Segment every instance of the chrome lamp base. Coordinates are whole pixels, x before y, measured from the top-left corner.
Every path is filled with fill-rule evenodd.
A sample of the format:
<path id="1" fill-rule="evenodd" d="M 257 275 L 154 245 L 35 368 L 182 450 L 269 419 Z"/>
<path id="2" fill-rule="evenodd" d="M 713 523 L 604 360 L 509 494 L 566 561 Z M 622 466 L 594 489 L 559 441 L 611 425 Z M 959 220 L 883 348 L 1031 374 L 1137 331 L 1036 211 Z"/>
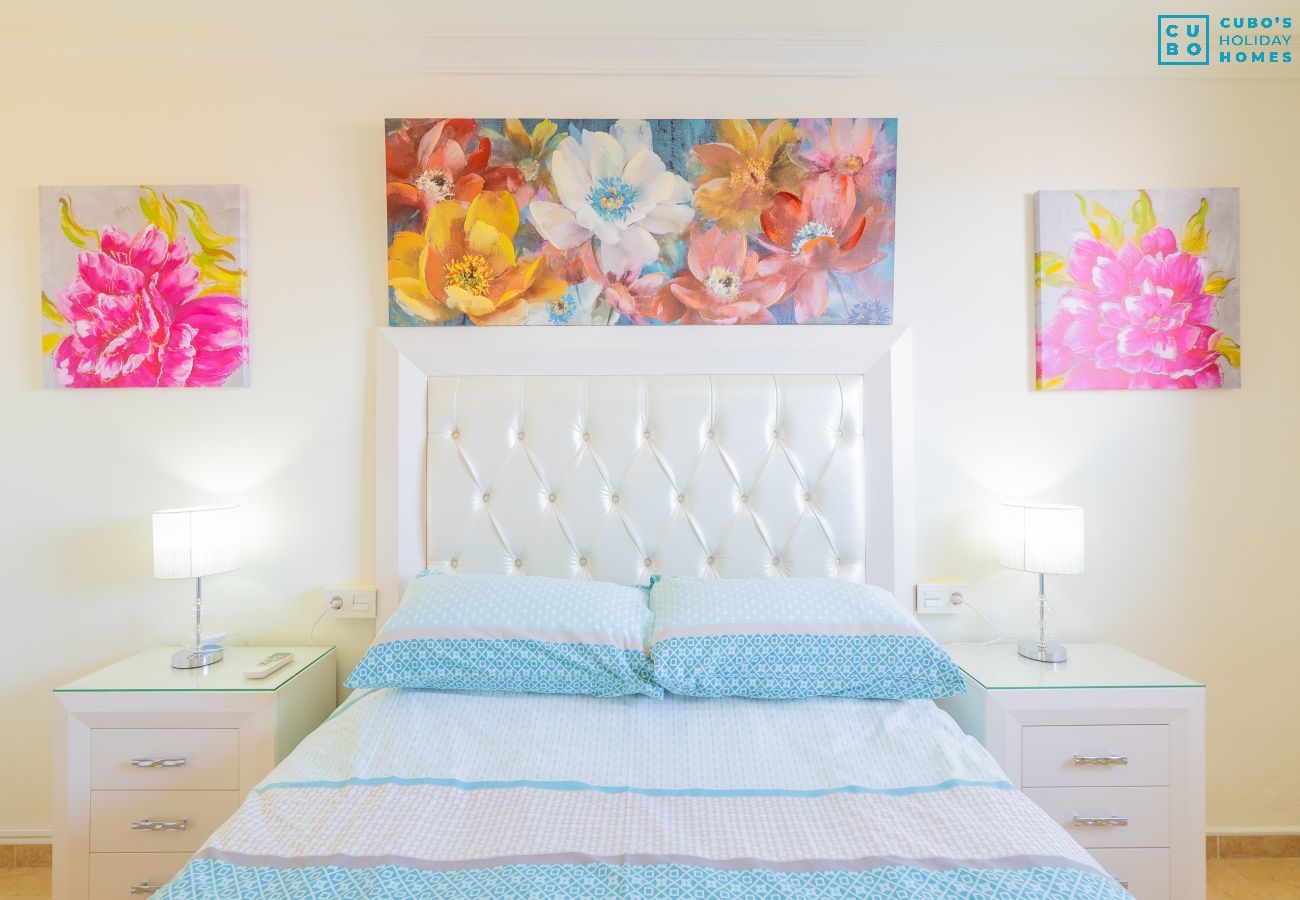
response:
<path id="1" fill-rule="evenodd" d="M 1020 656 L 1043 663 L 1059 663 L 1067 660 L 1067 650 L 1063 644 L 1051 642 L 1041 642 L 1036 639 L 1020 639 L 1018 643 L 1018 651 Z"/>
<path id="2" fill-rule="evenodd" d="M 204 667 L 222 660 L 224 655 L 224 648 L 218 647 L 204 647 L 196 649 L 183 648 L 175 652 L 172 657 L 171 666 L 176 669 L 190 669 Z"/>
<path id="3" fill-rule="evenodd" d="M 205 638 L 203 631 L 202 596 L 202 577 L 196 579 L 196 595 L 194 601 L 193 640 L 189 646 L 184 646 L 173 654 L 170 666 L 175 669 L 189 669 L 202 668 L 220 661 L 224 658 L 224 650 L 220 645 L 220 637 Z"/>

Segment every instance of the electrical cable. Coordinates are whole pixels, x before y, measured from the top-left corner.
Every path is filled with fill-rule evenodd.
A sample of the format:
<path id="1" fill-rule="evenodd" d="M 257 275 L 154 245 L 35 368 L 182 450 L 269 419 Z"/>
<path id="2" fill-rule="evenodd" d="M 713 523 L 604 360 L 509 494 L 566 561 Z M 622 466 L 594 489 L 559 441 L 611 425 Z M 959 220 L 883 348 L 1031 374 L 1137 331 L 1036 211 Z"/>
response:
<path id="1" fill-rule="evenodd" d="M 313 623 L 310 629 L 308 643 L 311 646 L 315 646 L 314 635 L 317 627 L 323 618 L 330 612 L 343 609 L 343 602 L 341 597 L 334 597 L 327 608 L 323 610 Z"/>
<path id="2" fill-rule="evenodd" d="M 964 605 L 979 616 L 989 627 L 994 634 L 998 634 L 998 629 L 990 619 L 960 593 L 954 593 L 952 597 L 960 599 L 953 600 L 954 605 Z M 1006 642 L 1014 642 L 1015 638 L 1005 635 L 985 641 L 961 641 L 953 643 L 989 645 Z"/>

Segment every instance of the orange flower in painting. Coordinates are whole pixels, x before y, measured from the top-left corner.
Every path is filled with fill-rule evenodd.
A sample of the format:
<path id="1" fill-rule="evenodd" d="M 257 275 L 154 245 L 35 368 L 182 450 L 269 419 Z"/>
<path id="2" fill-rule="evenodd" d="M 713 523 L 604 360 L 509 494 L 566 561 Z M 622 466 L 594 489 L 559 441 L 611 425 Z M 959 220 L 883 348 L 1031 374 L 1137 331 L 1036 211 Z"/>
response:
<path id="1" fill-rule="evenodd" d="M 400 306 L 408 313 L 435 325 L 466 315 L 476 324 L 519 324 L 526 318 L 529 304 L 552 300 L 565 294 L 569 284 L 553 270 L 548 258 L 540 255 L 530 260 L 517 260 L 513 240 L 519 224 L 519 209 L 513 197 L 506 191 L 484 191 L 465 207 L 455 200 L 444 200 L 429 210 L 423 233 L 402 231 L 395 234 L 389 250 L 389 283 Z"/>
<path id="2" fill-rule="evenodd" d="M 800 140 L 800 133 L 788 120 L 774 119 L 765 126 L 748 119 L 717 120 L 716 126 L 719 142 L 699 144 L 692 151 L 704 169 L 695 179 L 694 205 L 702 217 L 728 230 L 753 230 L 757 228 L 759 215 L 778 191 L 798 191 L 799 171 L 789 155 L 790 148 Z"/>
<path id="3" fill-rule="evenodd" d="M 388 212 L 390 219 L 416 209 L 427 214 L 432 207 L 447 198 L 469 203 L 484 190 L 516 190 L 523 182 L 519 169 L 513 166 L 488 166 L 492 151 L 492 140 L 477 133 L 473 119 L 403 120 L 401 125 L 386 135 L 386 148 Z"/>

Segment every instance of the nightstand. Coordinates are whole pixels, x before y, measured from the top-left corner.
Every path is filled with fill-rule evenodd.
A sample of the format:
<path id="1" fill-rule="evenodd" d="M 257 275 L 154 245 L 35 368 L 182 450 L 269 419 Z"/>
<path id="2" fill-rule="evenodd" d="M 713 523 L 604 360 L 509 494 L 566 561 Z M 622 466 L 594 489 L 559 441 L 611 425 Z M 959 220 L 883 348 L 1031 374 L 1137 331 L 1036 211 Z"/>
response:
<path id="1" fill-rule="evenodd" d="M 227 647 L 224 660 L 205 669 L 177 670 L 169 665 L 175 646 L 149 649 L 56 689 L 53 896 L 66 900 L 95 900 L 151 894 L 182 867 L 186 860 L 232 813 L 250 790 L 336 707 L 336 661 L 333 647 Z M 294 653 L 294 662 L 262 679 L 246 679 L 242 671 L 279 649 Z"/>
<path id="2" fill-rule="evenodd" d="M 1067 662 L 1048 665 L 1020 657 L 1014 644 L 954 644 L 945 647 L 964 674 L 968 693 L 938 701 L 964 731 L 982 742 L 1016 786 L 1057 821 L 1139 900 L 1202 900 L 1205 896 L 1205 809 L 1204 686 L 1112 644 L 1069 644 Z"/>

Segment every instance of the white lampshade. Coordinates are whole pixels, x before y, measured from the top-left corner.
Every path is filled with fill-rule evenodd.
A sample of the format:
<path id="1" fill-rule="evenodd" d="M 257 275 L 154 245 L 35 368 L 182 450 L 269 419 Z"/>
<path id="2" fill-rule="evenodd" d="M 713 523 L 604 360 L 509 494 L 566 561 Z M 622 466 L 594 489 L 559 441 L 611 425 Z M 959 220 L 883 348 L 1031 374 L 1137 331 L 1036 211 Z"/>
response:
<path id="1" fill-rule="evenodd" d="M 153 549 L 155 577 L 161 579 L 196 578 L 238 569 L 240 562 L 239 506 L 215 507 L 164 510 L 153 513 Z"/>
<path id="2" fill-rule="evenodd" d="M 1010 568 L 1043 574 L 1077 574 L 1084 572 L 1084 513 L 1082 508 L 1075 506 L 1021 503 L 1003 503 L 1001 507 L 1001 564 Z"/>

